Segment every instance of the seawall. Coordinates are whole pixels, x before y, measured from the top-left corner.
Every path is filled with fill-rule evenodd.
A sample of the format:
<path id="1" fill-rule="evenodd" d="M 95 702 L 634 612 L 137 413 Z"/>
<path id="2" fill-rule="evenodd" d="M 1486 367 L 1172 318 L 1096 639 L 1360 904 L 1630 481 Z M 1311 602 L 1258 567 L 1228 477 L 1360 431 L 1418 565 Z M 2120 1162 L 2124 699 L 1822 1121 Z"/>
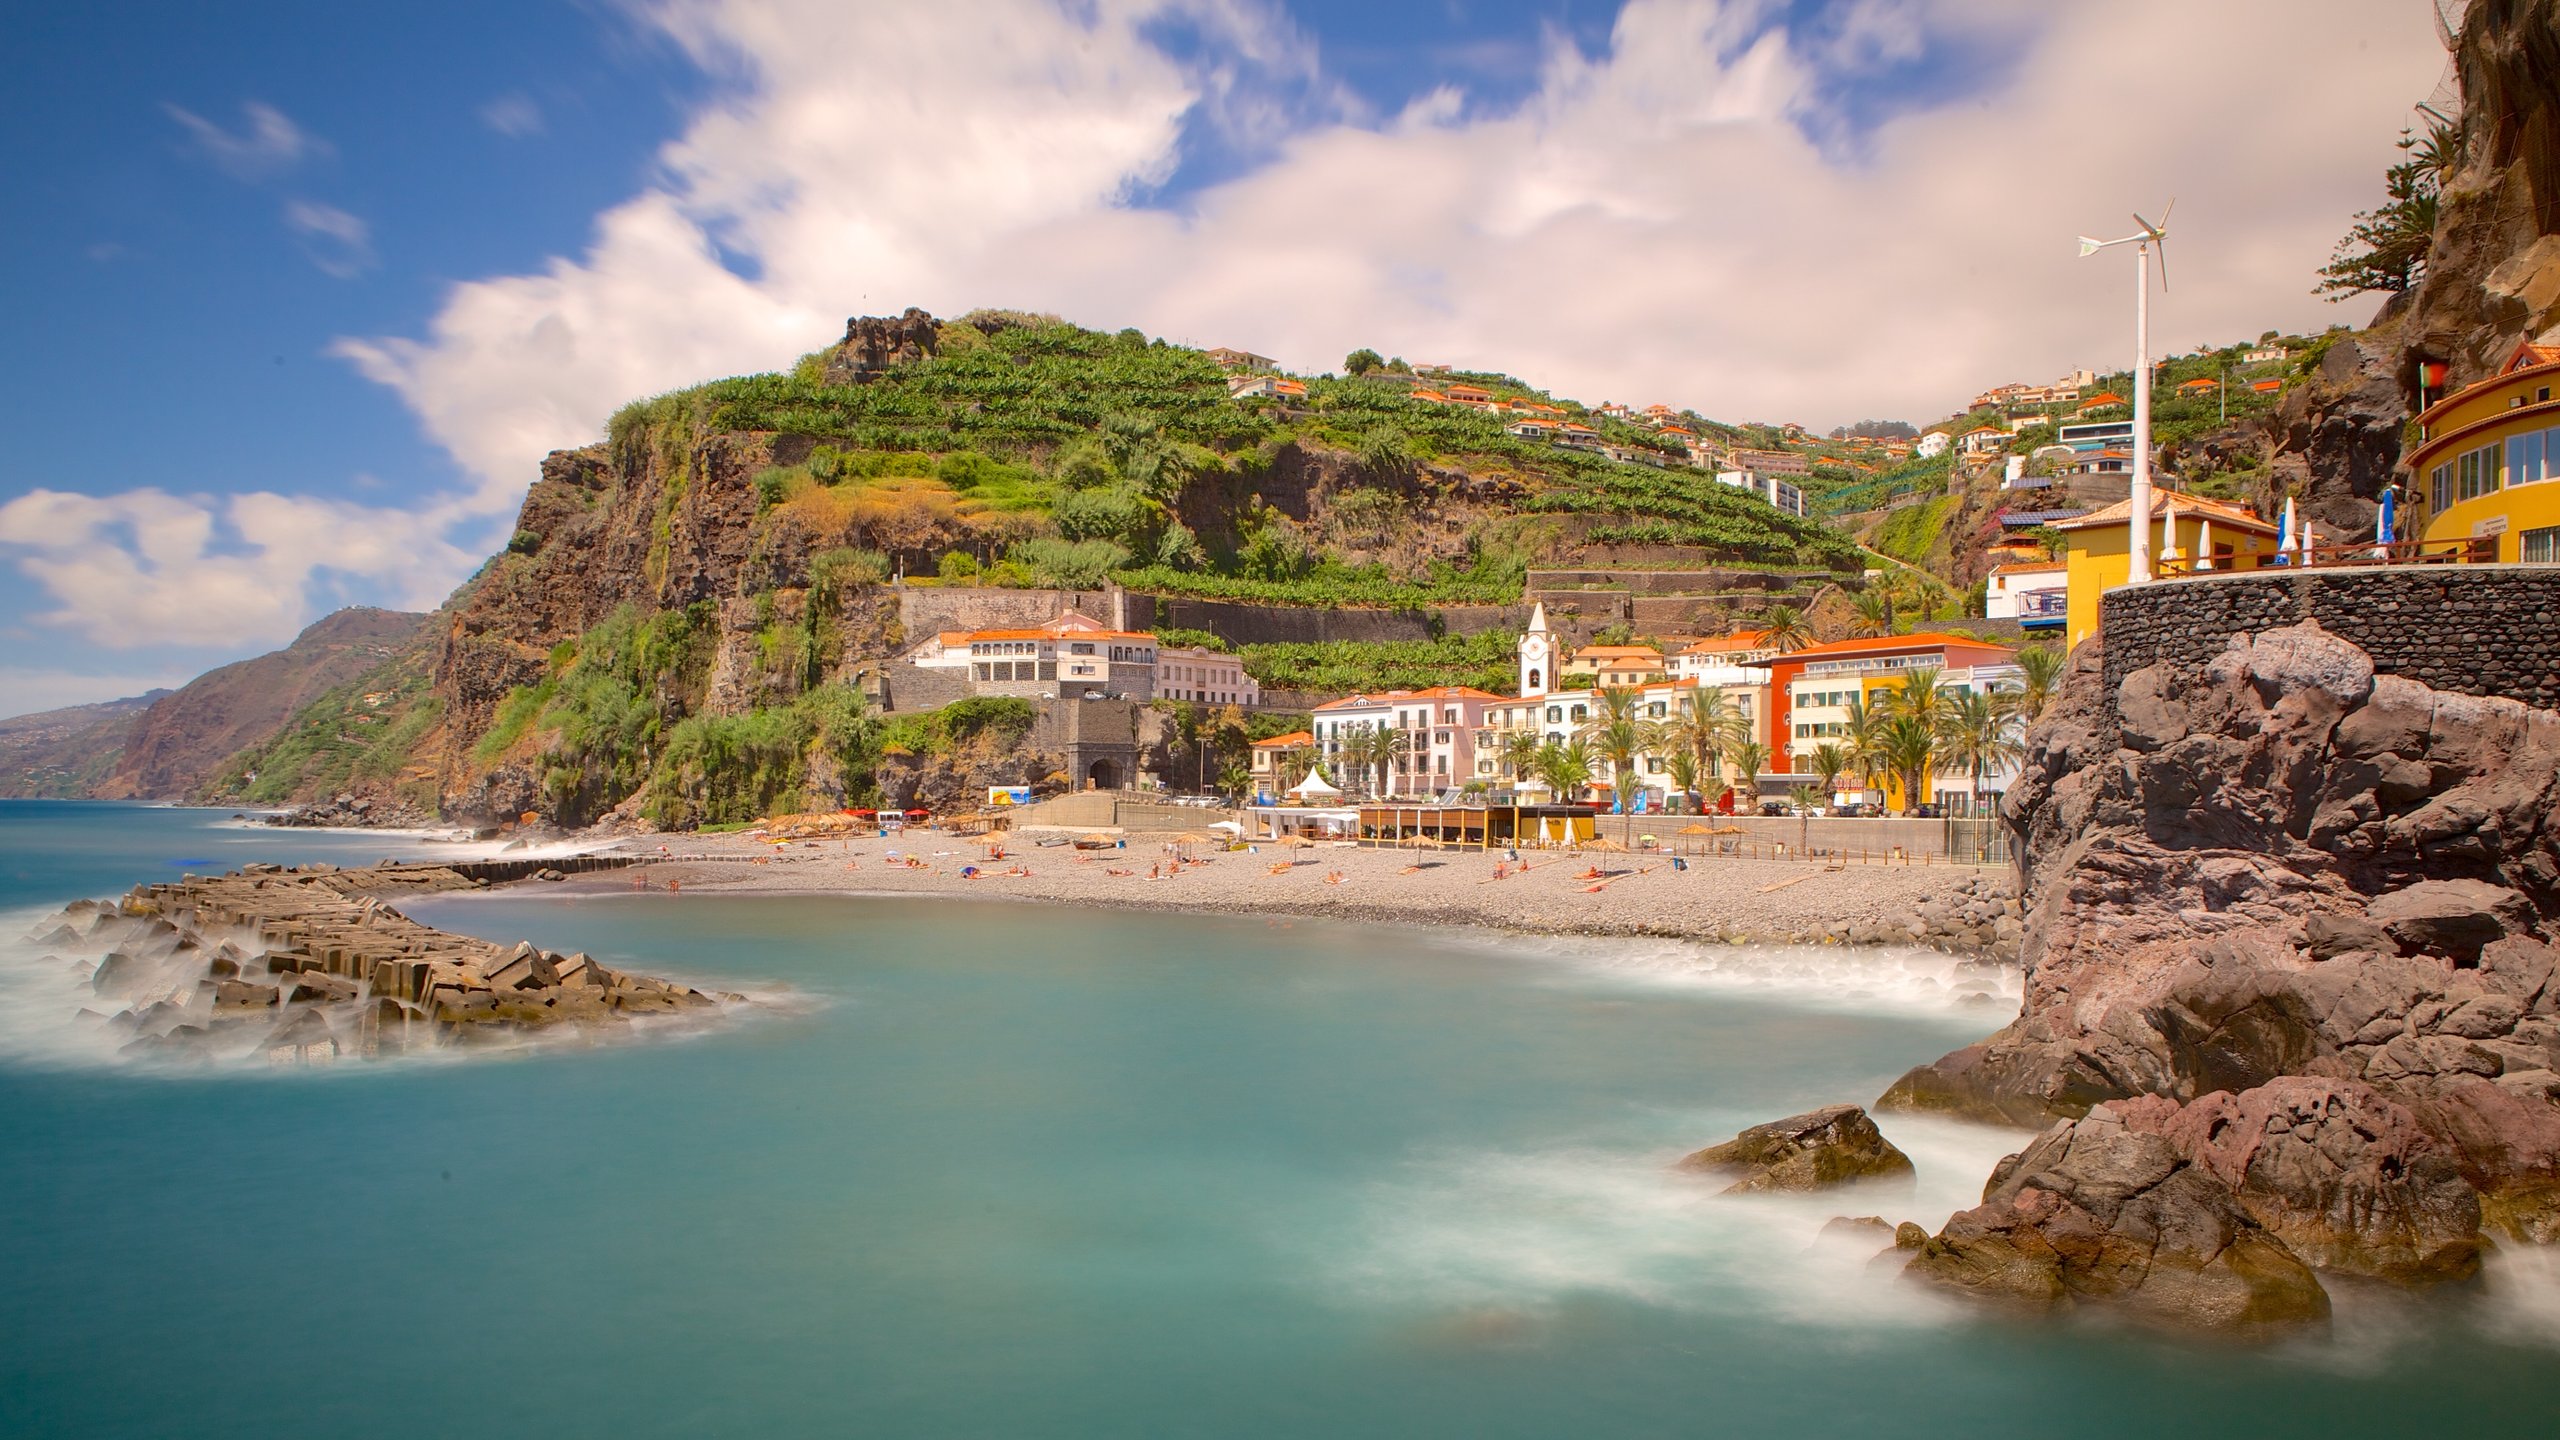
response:
<path id="1" fill-rule="evenodd" d="M 2238 635 L 2253 635 L 2309 621 L 2368 653 L 2378 673 L 2402 676 L 2441 691 L 2506 698 L 2547 709 L 2560 709 L 2560 566 L 2422 566 L 2256 571 L 2175 580 L 2108 591 L 2100 600 L 2106 694 L 2116 694 L 2125 676 L 2158 663 L 2195 676 Z"/>

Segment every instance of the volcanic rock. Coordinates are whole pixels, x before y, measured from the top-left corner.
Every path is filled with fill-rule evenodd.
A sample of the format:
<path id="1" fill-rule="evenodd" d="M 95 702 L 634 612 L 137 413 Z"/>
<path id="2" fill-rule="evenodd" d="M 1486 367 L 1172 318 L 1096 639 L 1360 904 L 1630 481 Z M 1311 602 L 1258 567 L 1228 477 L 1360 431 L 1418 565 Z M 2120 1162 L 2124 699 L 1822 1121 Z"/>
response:
<path id="1" fill-rule="evenodd" d="M 1912 1180 L 1915 1171 L 1909 1158 L 1885 1139 L 1865 1111 L 1856 1105 L 1837 1105 L 1745 1129 L 1730 1141 L 1695 1152 L 1678 1163 L 1683 1170 L 1742 1172 L 1722 1193 L 1738 1194 L 1777 1191 L 1804 1192 L 1878 1179 Z"/>
<path id="2" fill-rule="evenodd" d="M 2150 1096 L 2111 1105 L 2129 1129 L 2163 1136 L 2179 1155 L 2229 1185 L 2250 1217 L 2317 1269 L 2416 1283 L 2466 1278 L 2477 1272 L 2482 1249 L 2480 1197 L 2462 1177 L 2449 1150 L 2424 1131 L 2412 1113 L 2361 1082 L 2287 1076 L 2238 1095 L 2219 1091 L 2184 1107 Z"/>
<path id="3" fill-rule="evenodd" d="M 2164 1326 L 2256 1337 L 2326 1320 L 2329 1297 L 2308 1265 L 2249 1215 L 2228 1183 L 2205 1167 L 2186 1160 L 2167 1137 L 2130 1128 L 2113 1108 L 2101 1106 L 2079 1121 L 2057 1123 L 2020 1154 L 2002 1162 L 1982 1205 L 1956 1215 L 1920 1248 L 1903 1273 L 1919 1281 L 2005 1306 L 2039 1313 L 2093 1306 Z"/>

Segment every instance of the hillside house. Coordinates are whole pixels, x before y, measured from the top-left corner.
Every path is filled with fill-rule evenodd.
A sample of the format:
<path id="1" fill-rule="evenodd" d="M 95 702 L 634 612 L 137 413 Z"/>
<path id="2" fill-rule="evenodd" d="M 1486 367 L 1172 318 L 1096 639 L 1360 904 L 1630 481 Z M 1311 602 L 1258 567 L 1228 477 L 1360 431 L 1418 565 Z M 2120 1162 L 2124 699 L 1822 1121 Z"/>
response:
<path id="1" fill-rule="evenodd" d="M 2002 562 L 1991 570 L 1985 581 L 1985 617 L 2017 620 L 2025 629 L 2062 628 L 2067 618 L 2068 568 L 2062 560 L 2038 558 Z"/>
<path id="2" fill-rule="evenodd" d="M 2184 381 L 2176 387 L 2176 392 L 2182 396 L 2193 396 L 2211 392 L 2217 388 L 2218 382 L 2213 379 L 2200 377 Z"/>
<path id="3" fill-rule="evenodd" d="M 1153 633 L 1118 631 L 1071 610 L 1044 626 L 938 633 L 902 658 L 921 669 L 952 671 L 968 684 L 971 694 L 1031 699 L 1111 694 L 1144 701 L 1157 697 L 1158 645 Z"/>
<path id="4" fill-rule="evenodd" d="M 1809 508 L 1799 487 L 1786 479 L 1752 470 L 1722 470 L 1715 475 L 1719 483 L 1755 494 L 1775 508 L 1801 517 L 1809 514 Z"/>
<path id="5" fill-rule="evenodd" d="M 1596 689 L 1604 684 L 1625 685 L 1663 678 L 1667 674 L 1662 653 L 1650 645 L 1606 645 L 1594 644 L 1581 647 L 1570 655 L 1561 672 L 1565 676 L 1590 676 Z"/>
<path id="6" fill-rule="evenodd" d="M 1455 403 L 1478 404 L 1489 403 L 1493 397 L 1487 389 L 1467 384 L 1450 384 L 1443 388 L 1448 399 Z"/>
<path id="7" fill-rule="evenodd" d="M 2098 411 L 2112 407 L 2124 406 L 2128 403 L 2123 397 L 2112 392 L 2101 392 L 2089 399 L 2072 412 L 2072 419 L 2081 420 Z"/>
<path id="8" fill-rule="evenodd" d="M 1227 347 L 1217 347 L 1204 352 L 1214 363 L 1227 370 L 1270 370 L 1276 368 L 1276 362 L 1270 357 Z"/>
<path id="9" fill-rule="evenodd" d="M 2248 349 L 2242 356 L 2243 364 L 2257 364 L 2283 361 L 2289 358 L 2289 353 L 2282 345 L 2265 345 Z"/>
<path id="10" fill-rule="evenodd" d="M 1987 426 L 1973 427 L 1958 438 L 1958 446 L 1966 455 L 1979 455 L 1995 452 L 2006 447 L 2010 438 L 2009 433 L 1997 427 Z"/>
<path id="11" fill-rule="evenodd" d="M 1731 451 L 1729 458 L 1732 468 L 1752 471 L 1766 475 L 1800 476 L 1809 473 L 1809 462 L 1806 456 L 1792 451 L 1737 448 Z"/>
<path id="12" fill-rule="evenodd" d="M 1157 653 L 1154 691 L 1156 698 L 1217 705 L 1258 706 L 1261 698 L 1258 684 L 1245 671 L 1239 656 L 1200 648 L 1160 648 Z"/>
<path id="13" fill-rule="evenodd" d="M 1533 418 L 1512 421 L 1505 426 L 1506 433 L 1520 439 L 1543 442 L 1553 439 L 1556 428 L 1555 422 Z"/>
<path id="14" fill-rule="evenodd" d="M 1954 442 L 1953 436 L 1946 432 L 1933 430 L 1922 435 L 1914 447 L 1914 452 L 1919 459 L 1931 459 L 1946 454 Z"/>
<path id="15" fill-rule="evenodd" d="M 1313 751 L 1315 740 L 1311 731 L 1300 730 L 1253 742 L 1250 748 L 1249 768 L 1255 793 L 1264 796 L 1276 796 L 1295 783 L 1303 773 L 1293 773 L 1293 757 L 1301 751 Z"/>
<path id="16" fill-rule="evenodd" d="M 2258 394 L 2274 394 L 2281 391 L 2283 384 L 2282 379 L 2272 378 L 2254 380 L 2251 384 L 2252 392 Z"/>
<path id="17" fill-rule="evenodd" d="M 1230 397 L 1239 400 L 1261 398 L 1271 398 L 1289 402 L 1303 402 L 1308 394 L 1304 383 L 1273 375 L 1233 376 L 1228 382 Z"/>

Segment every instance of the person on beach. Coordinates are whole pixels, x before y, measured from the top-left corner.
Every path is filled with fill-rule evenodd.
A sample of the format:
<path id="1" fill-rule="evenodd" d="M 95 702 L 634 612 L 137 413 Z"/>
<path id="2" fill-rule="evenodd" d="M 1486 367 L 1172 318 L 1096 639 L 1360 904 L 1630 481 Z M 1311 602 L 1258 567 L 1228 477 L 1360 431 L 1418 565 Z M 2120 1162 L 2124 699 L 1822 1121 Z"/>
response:
<path id="1" fill-rule="evenodd" d="M 961 878 L 968 880 L 973 880 L 979 877 L 979 867 L 975 865 L 969 865 L 962 867 Z"/>
<path id="2" fill-rule="evenodd" d="M 1346 883 L 1347 877 L 1343 872 L 1337 869 L 1328 873 L 1324 878 L 1324 883 L 1331 885 L 1340 885 Z"/>

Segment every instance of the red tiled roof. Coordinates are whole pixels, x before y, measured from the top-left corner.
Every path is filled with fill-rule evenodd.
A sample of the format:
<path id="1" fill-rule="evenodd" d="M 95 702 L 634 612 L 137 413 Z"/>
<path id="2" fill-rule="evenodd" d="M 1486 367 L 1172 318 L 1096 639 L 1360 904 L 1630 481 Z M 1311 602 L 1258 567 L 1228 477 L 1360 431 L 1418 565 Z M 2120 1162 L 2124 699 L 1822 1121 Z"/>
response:
<path id="1" fill-rule="evenodd" d="M 1312 733 L 1307 731 L 1296 731 L 1253 742 L 1251 749 L 1285 749 L 1312 744 L 1314 740 Z"/>

